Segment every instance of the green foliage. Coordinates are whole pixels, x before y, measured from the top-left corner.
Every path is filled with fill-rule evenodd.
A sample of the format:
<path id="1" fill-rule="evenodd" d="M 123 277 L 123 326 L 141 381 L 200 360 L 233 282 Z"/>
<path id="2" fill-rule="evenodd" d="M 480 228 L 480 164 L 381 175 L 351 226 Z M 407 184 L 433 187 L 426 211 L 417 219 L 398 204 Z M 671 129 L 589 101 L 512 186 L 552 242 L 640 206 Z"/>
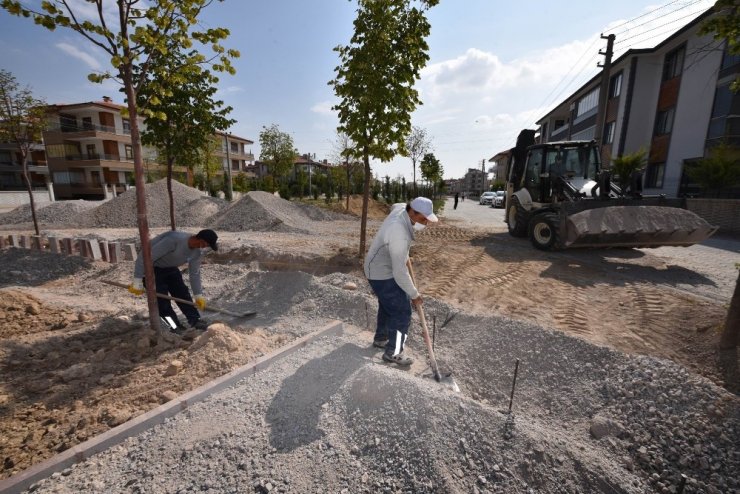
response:
<path id="1" fill-rule="evenodd" d="M 645 166 L 647 161 L 645 148 L 628 154 L 622 155 L 612 159 L 612 169 L 615 175 L 615 180 L 623 192 L 630 183 L 633 172 L 640 170 Z"/>
<path id="2" fill-rule="evenodd" d="M 20 156 L 22 169 L 22 177 L 28 191 L 34 227 L 36 234 L 40 234 L 36 213 L 30 176 L 28 170 L 28 157 L 34 144 L 41 141 L 41 135 L 46 126 L 45 103 L 41 100 L 34 97 L 29 87 L 21 88 L 12 74 L 5 70 L 0 69 L 0 142 L 12 143 Z"/>
<path id="3" fill-rule="evenodd" d="M 738 10 L 737 0 L 717 0 L 714 6 L 716 13 L 703 23 L 700 30 L 701 34 L 713 33 L 715 40 L 726 40 L 729 53 L 737 55 L 740 54 L 740 13 Z M 735 92 L 740 91 L 740 78 L 736 78 L 731 86 L 731 90 Z"/>
<path id="4" fill-rule="evenodd" d="M 428 152 L 431 147 L 431 142 L 427 134 L 427 131 L 421 127 L 413 126 L 410 133 L 407 137 L 405 143 L 405 151 L 404 155 L 408 157 L 412 160 L 414 185 L 416 186 L 416 163 Z"/>
<path id="5" fill-rule="evenodd" d="M 426 153 L 423 158 L 420 165 L 420 169 L 423 179 L 434 184 L 441 179 L 443 175 L 443 168 L 439 160 L 435 157 L 433 153 Z"/>
<path id="6" fill-rule="evenodd" d="M 707 158 L 699 160 L 691 166 L 687 166 L 685 171 L 689 177 L 703 188 L 706 193 L 717 192 L 740 185 L 740 148 L 723 143 L 711 149 Z"/>
<path id="7" fill-rule="evenodd" d="M 356 145 L 356 152 L 388 162 L 399 153 L 405 153 L 405 139 L 411 130 L 410 117 L 417 105 L 421 104 L 418 93 L 413 87 L 428 59 L 428 45 L 425 39 L 430 34 L 430 25 L 425 16 L 426 8 L 436 5 L 438 1 L 414 2 L 410 0 L 360 0 L 354 24 L 354 32 L 349 45 L 334 48 L 340 58 L 340 65 L 336 69 L 336 78 L 329 83 L 341 101 L 333 107 L 338 113 L 340 124 L 337 130 L 348 135 Z M 414 3 L 420 3 L 423 8 L 417 8 Z"/>
<path id="8" fill-rule="evenodd" d="M 260 160 L 265 162 L 270 173 L 278 183 L 282 183 L 282 181 L 290 172 L 293 168 L 297 152 L 294 146 L 292 138 L 289 134 L 281 131 L 275 123 L 268 127 L 264 127 L 260 134 L 259 138 L 261 149 Z M 283 195 L 281 188 L 281 198 Z"/>

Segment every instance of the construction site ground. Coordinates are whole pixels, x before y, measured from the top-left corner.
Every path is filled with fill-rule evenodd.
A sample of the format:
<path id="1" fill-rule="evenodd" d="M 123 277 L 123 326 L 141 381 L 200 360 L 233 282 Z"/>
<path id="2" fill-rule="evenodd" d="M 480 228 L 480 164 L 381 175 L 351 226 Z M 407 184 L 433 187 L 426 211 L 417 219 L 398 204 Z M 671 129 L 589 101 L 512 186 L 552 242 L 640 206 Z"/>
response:
<path id="1" fill-rule="evenodd" d="M 4 479 L 126 421 L 338 319 L 348 327 L 343 337 L 319 342 L 269 370 L 169 421 L 160 428 L 34 486 L 40 492 L 174 492 L 315 491 L 322 485 L 335 492 L 676 492 L 683 472 L 689 480 L 687 492 L 738 492 L 740 423 L 738 352 L 717 352 L 716 343 L 735 284 L 740 241 L 722 236 L 691 248 L 605 249 L 545 253 L 507 234 L 502 212 L 467 200 L 454 209 L 448 199 L 440 224 L 419 233 L 411 253 L 442 368 L 452 372 L 462 391 L 454 394 L 430 379 L 417 323 L 411 330 L 409 352 L 418 360 L 408 373 L 384 365 L 370 344 L 377 305 L 362 275 L 358 258 L 359 218 L 348 216 L 305 223 L 303 231 L 272 228 L 259 231 L 219 231 L 220 252 L 208 254 L 201 273 L 208 300 L 233 310 L 256 310 L 258 317 L 243 321 L 211 314 L 214 325 L 194 341 L 148 331 L 146 302 L 100 280 L 130 282 L 133 262 L 114 264 L 16 248 L 0 250 L 0 369 L 0 454 Z M 43 234 L 134 241 L 138 234 L 134 228 L 79 229 L 44 224 Z M 521 365 L 513 415 L 506 414 L 515 360 Z M 369 224 L 369 243 L 386 210 L 374 203 Z M 2 225 L 3 233 L 31 233 L 28 223 Z M 271 203 L 286 226 L 289 207 Z M 163 465 L 147 456 L 159 450 Z M 404 425 L 397 431 L 390 425 L 398 418 Z M 116 462 L 116 474 L 103 467 Z"/>

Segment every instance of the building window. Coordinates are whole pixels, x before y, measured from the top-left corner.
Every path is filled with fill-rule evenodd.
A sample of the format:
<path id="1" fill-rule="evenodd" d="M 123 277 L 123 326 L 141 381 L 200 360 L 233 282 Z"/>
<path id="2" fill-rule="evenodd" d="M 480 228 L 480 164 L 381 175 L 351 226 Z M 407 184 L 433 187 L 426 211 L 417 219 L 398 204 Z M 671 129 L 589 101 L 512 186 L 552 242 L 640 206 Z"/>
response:
<path id="1" fill-rule="evenodd" d="M 656 117 L 656 122 L 654 135 L 658 136 L 667 134 L 671 134 L 675 110 L 673 107 L 669 109 L 664 111 L 659 111 Z"/>
<path id="2" fill-rule="evenodd" d="M 239 152 L 239 148 L 238 143 L 234 142 L 230 142 L 230 151 L 234 153 L 238 153 Z"/>
<path id="3" fill-rule="evenodd" d="M 589 93 L 578 101 L 577 106 L 577 111 L 576 116 L 579 117 L 590 111 L 594 109 L 598 106 L 599 88 L 596 88 Z"/>
<path id="4" fill-rule="evenodd" d="M 612 144 L 614 141 L 615 131 L 616 127 L 616 123 L 617 122 L 614 121 L 606 123 L 603 136 L 603 144 Z"/>
<path id="5" fill-rule="evenodd" d="M 622 72 L 621 72 L 611 78 L 609 88 L 609 97 L 610 99 L 619 97 L 621 93 L 622 77 Z"/>
<path id="6" fill-rule="evenodd" d="M 133 160 L 133 149 L 132 145 L 125 144 L 125 155 L 127 160 Z"/>
<path id="7" fill-rule="evenodd" d="M 240 170 L 240 161 L 238 160 L 231 160 L 232 170 Z"/>
<path id="8" fill-rule="evenodd" d="M 126 134 L 130 134 L 130 120 L 125 118 L 123 120 L 122 118 L 123 133 Z"/>
<path id="9" fill-rule="evenodd" d="M 725 45 L 722 62 L 721 69 L 722 70 L 738 65 L 740 65 L 740 53 L 736 54 L 733 54 L 729 52 L 727 45 Z"/>
<path id="10" fill-rule="evenodd" d="M 86 144 L 87 159 L 96 159 L 98 158 L 95 144 L 88 144 L 87 146 Z"/>
<path id="11" fill-rule="evenodd" d="M 83 117 L 82 120 L 82 126 L 84 130 L 91 130 L 93 129 L 92 118 L 90 117 Z"/>
<path id="12" fill-rule="evenodd" d="M 665 163 L 656 163 L 654 164 L 649 164 L 647 168 L 646 177 L 646 186 L 649 188 L 663 188 L 663 183 L 665 168 Z"/>
<path id="13" fill-rule="evenodd" d="M 682 46 L 668 53 L 665 58 L 663 68 L 663 76 L 662 80 L 667 81 L 682 74 L 684 60 L 685 48 Z"/>

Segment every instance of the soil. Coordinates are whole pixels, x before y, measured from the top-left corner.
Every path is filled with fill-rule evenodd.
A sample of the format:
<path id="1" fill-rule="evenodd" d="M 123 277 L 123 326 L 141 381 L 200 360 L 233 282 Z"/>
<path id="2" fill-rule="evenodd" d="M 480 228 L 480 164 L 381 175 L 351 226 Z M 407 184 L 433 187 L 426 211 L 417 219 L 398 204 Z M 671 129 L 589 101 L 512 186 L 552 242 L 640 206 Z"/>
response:
<path id="1" fill-rule="evenodd" d="M 217 321 L 192 342 L 149 330 L 144 303 L 121 290 L 99 284 L 105 278 L 127 282 L 134 265 L 129 261 L 116 265 L 75 260 L 59 255 L 11 249 L 0 250 L 0 262 L 15 273 L 0 279 L 0 457 L 3 461 L 0 478 L 5 478 L 143 413 L 319 327 L 314 312 L 324 305 L 344 306 L 340 294 L 319 301 L 296 298 L 300 284 L 314 283 L 314 276 L 338 271 L 362 277 L 359 262 L 355 255 L 360 221 L 356 219 L 318 222 L 309 232 L 223 232 L 219 254 L 209 257 L 203 269 L 205 291 L 213 302 L 226 307 L 249 296 L 247 304 L 261 312 L 257 321 Z M 650 279 L 656 271 L 664 280 L 668 266 L 655 254 L 629 250 L 591 256 L 585 261 L 571 255 L 545 253 L 522 247 L 499 228 L 473 228 L 444 219 L 439 225 L 424 230 L 412 250 L 415 271 L 423 296 L 441 301 L 468 315 L 494 314 L 533 323 L 631 354 L 641 354 L 673 360 L 737 394 L 740 390 L 736 356 L 728 362 L 715 349 L 728 301 L 696 297 Z M 93 231 L 47 230 L 60 236 L 94 235 L 101 238 L 136 238 L 136 229 L 97 229 Z M 370 239 L 376 230 L 387 206 L 376 204 L 371 207 Z M 263 271 L 289 271 L 281 284 L 260 278 Z M 454 314 L 432 314 L 435 326 Z M 7 233 L 30 233 L 20 224 Z M 640 277 L 622 275 L 621 271 L 640 272 Z M 350 210 L 357 215 L 355 198 L 351 199 Z M 337 279 L 343 290 L 356 289 Z M 685 271 L 675 270 L 676 278 L 686 277 Z"/>

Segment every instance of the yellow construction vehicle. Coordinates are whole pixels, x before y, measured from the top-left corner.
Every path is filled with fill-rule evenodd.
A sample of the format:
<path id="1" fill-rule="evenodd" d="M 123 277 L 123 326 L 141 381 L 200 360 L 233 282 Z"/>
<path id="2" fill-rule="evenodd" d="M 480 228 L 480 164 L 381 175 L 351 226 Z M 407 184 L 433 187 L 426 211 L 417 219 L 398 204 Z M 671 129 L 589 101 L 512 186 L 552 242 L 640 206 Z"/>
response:
<path id="1" fill-rule="evenodd" d="M 525 130 L 520 133 L 516 146 L 511 153 L 506 195 L 506 221 L 510 235 L 517 237 L 529 237 L 534 247 L 543 250 L 555 250 L 580 247 L 631 247 L 688 246 L 704 241 L 718 229 L 687 209 L 685 199 L 642 195 L 642 175 L 636 172 L 630 179 L 630 184 L 622 191 L 611 179 L 611 172 L 601 169 L 599 148 L 595 141 L 574 141 L 534 144 L 534 130 Z"/>

